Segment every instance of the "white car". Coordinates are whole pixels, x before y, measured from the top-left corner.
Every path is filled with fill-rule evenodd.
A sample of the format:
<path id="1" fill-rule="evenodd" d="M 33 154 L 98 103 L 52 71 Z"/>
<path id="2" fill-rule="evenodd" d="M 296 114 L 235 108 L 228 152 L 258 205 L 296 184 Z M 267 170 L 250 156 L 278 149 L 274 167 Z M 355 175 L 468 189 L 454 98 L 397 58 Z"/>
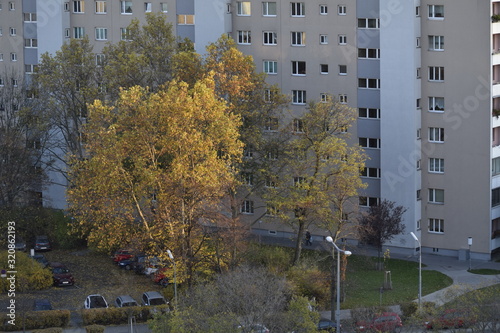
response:
<path id="1" fill-rule="evenodd" d="M 84 307 L 85 309 L 102 308 L 108 308 L 108 304 L 104 297 L 102 295 L 98 294 L 88 295 L 84 303 Z"/>

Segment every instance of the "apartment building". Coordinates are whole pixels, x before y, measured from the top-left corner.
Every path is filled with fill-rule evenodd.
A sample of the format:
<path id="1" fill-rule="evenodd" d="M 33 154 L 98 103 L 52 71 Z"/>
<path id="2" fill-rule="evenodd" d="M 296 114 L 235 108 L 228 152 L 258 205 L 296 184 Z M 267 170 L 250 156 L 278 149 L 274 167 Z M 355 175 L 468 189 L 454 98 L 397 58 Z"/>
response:
<path id="1" fill-rule="evenodd" d="M 132 18 L 143 20 L 147 11 L 164 12 L 179 37 L 193 39 L 197 51 L 203 55 L 205 45 L 227 32 L 233 37 L 241 51 L 253 56 L 257 69 L 268 74 L 268 83 L 279 85 L 284 93 L 289 95 L 293 115 L 300 116 L 308 102 L 332 96 L 358 110 L 356 125 L 351 131 L 352 143 L 364 146 L 368 158 L 364 180 L 369 186 L 360 194 L 359 203 L 366 208 L 385 198 L 407 208 L 404 218 L 406 232 L 386 244 L 392 250 L 412 254 L 419 245 L 408 233 L 415 232 L 424 252 L 466 259 L 469 248 L 473 259 L 489 259 L 500 246 L 500 121 L 497 116 L 500 112 L 500 0 L 358 0 L 262 1 L 196 0 L 106 1 L 74 0 L 70 1 L 0 0 L 0 73 L 13 69 L 29 74 L 43 52 L 54 52 L 69 38 L 89 37 L 97 53 L 107 42 L 119 41 Z M 64 208 L 64 186 L 53 186 L 43 195 L 46 205 Z M 264 221 L 253 225 L 256 233 L 286 236 L 291 232 L 281 225 Z M 261 213 L 248 202 L 242 210 L 251 220 Z M 54 183 L 63 183 L 61 179 L 54 179 Z"/>

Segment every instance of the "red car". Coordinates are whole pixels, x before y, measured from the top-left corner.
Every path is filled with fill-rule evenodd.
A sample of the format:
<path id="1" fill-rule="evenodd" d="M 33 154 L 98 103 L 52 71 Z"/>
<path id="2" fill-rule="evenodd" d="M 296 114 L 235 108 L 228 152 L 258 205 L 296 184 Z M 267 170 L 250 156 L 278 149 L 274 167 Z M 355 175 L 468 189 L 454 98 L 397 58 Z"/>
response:
<path id="1" fill-rule="evenodd" d="M 159 284 L 164 287 L 166 287 L 169 283 L 169 278 L 167 275 L 167 271 L 170 269 L 168 268 L 160 268 L 153 274 L 152 279 L 154 282 Z"/>
<path id="2" fill-rule="evenodd" d="M 437 329 L 460 328 L 465 327 L 473 323 L 473 320 L 467 317 L 466 311 L 454 309 L 448 309 L 440 316 L 431 320 L 431 321 L 425 323 L 426 328 L 429 329 L 437 328 Z"/>
<path id="3" fill-rule="evenodd" d="M 56 262 L 51 262 L 49 265 L 50 269 L 52 270 L 53 278 L 54 285 L 59 286 L 70 286 L 74 285 L 74 279 L 72 275 L 69 270 L 64 264 Z"/>
<path id="4" fill-rule="evenodd" d="M 134 253 L 132 250 L 126 249 L 121 249 L 117 251 L 116 251 L 113 257 L 113 261 L 116 263 L 118 263 L 123 260 L 128 259 L 132 259 L 130 258 L 134 257 Z"/>
<path id="5" fill-rule="evenodd" d="M 371 321 L 361 321 L 356 323 L 356 327 L 358 332 L 364 332 L 368 331 L 373 332 L 400 332 L 402 327 L 402 322 L 398 314 L 394 312 L 386 312 L 379 314 L 375 315 Z"/>

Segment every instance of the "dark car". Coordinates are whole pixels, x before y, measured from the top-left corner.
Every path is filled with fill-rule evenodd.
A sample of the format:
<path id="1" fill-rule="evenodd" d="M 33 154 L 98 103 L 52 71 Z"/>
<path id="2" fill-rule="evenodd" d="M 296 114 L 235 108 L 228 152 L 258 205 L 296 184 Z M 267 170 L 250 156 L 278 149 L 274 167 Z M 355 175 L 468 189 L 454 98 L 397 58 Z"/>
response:
<path id="1" fill-rule="evenodd" d="M 123 259 L 118 262 L 118 266 L 127 270 L 135 270 L 136 267 L 140 264 L 144 262 L 147 257 L 146 256 L 142 254 L 138 254 L 126 259 Z"/>
<path id="2" fill-rule="evenodd" d="M 36 254 L 33 256 L 29 256 L 33 259 L 42 265 L 44 268 L 48 266 L 49 265 L 48 261 L 45 257 L 44 255 L 40 254 Z"/>
<path id="3" fill-rule="evenodd" d="M 137 302 L 131 296 L 127 295 L 121 295 L 116 298 L 115 303 L 117 307 L 118 307 L 139 306 Z"/>
<path id="4" fill-rule="evenodd" d="M 64 264 L 56 262 L 53 262 L 49 264 L 51 271 L 52 269 L 54 285 L 59 286 L 70 286 L 74 285 L 74 279 L 72 275 L 69 270 Z"/>
<path id="5" fill-rule="evenodd" d="M 47 299 L 42 299 L 38 300 L 35 300 L 34 303 L 34 311 L 44 311 L 51 310 L 53 309 L 51 304 L 49 300 Z"/>
<path id="6" fill-rule="evenodd" d="M 337 323 L 331 320 L 325 318 L 321 318 L 317 325 L 318 331 L 322 331 L 335 332 L 337 327 Z"/>
<path id="7" fill-rule="evenodd" d="M 398 314 L 394 312 L 385 312 L 380 314 L 375 315 L 371 321 L 361 321 L 356 323 L 356 328 L 358 332 L 367 332 L 365 331 L 374 332 L 401 332 L 402 322 Z"/>
<path id="8" fill-rule="evenodd" d="M 36 236 L 35 241 L 35 245 L 34 247 L 35 251 L 47 251 L 51 250 L 51 245 L 47 236 L 42 235 L 40 236 Z"/>
<path id="9" fill-rule="evenodd" d="M 448 309 L 438 317 L 431 320 L 425 323 L 426 329 L 444 329 L 461 328 L 466 327 L 474 323 L 474 320 L 469 317 L 466 311 L 462 310 L 454 309 Z"/>
<path id="10" fill-rule="evenodd" d="M 16 235 L 15 240 L 15 250 L 17 251 L 21 251 L 26 252 L 27 248 L 27 246 L 23 239 L 19 236 Z"/>

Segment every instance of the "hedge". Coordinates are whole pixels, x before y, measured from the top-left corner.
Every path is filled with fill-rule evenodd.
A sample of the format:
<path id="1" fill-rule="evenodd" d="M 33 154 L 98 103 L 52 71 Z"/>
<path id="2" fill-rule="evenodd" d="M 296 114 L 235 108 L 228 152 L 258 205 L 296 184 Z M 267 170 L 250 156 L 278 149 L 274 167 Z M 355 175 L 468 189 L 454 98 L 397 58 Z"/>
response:
<path id="1" fill-rule="evenodd" d="M 105 327 L 106 326 L 98 325 L 90 325 L 85 327 L 86 331 L 86 333 L 104 333 Z"/>
<path id="2" fill-rule="evenodd" d="M 22 331 L 23 327 L 30 330 L 35 329 L 39 329 L 59 327 L 65 327 L 69 325 L 70 319 L 70 310 L 51 310 L 47 311 L 34 311 L 26 312 L 24 318 L 19 312 L 15 319 L 15 325 L 12 325 L 7 322 L 7 319 L 2 323 L 3 327 L 0 327 L 5 331 Z M 4 313 L 0 315 L 4 318 L 10 318 Z"/>
<path id="3" fill-rule="evenodd" d="M 137 322 L 145 322 L 152 318 L 157 309 L 164 312 L 170 311 L 168 305 L 162 305 L 160 306 L 141 306 L 117 308 L 113 307 L 109 308 L 85 309 L 81 311 L 83 321 L 83 325 L 114 325 L 127 324 L 129 316 L 134 316 Z"/>

